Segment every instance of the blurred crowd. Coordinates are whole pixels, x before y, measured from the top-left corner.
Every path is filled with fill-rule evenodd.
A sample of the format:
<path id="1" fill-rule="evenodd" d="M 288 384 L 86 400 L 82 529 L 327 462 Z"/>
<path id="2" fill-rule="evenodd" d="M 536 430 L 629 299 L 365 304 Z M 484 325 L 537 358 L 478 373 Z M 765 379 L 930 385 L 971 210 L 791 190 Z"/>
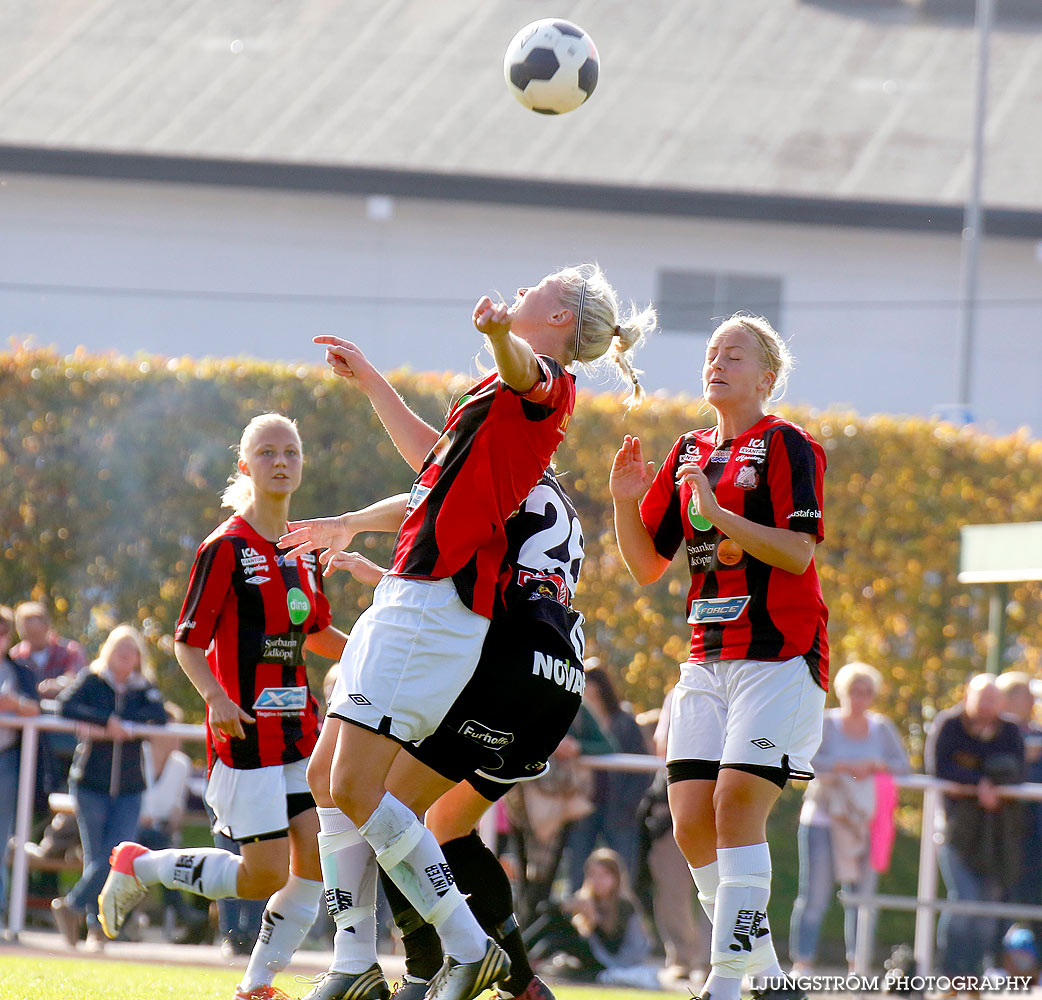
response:
<path id="1" fill-rule="evenodd" d="M 519 784 L 491 813 L 484 830 L 514 884 L 520 922 L 534 963 L 556 978 L 649 988 L 672 980 L 697 982 L 708 966 L 710 929 L 672 831 L 664 769 L 620 770 L 589 768 L 580 758 L 619 753 L 665 756 L 669 704 L 636 715 L 616 690 L 610 670 L 592 657 L 587 660 L 583 705 L 545 777 Z M 210 837 L 201 794 L 206 776 L 175 735 L 134 735 L 133 724 L 161 726 L 184 721 L 183 708 L 164 699 L 153 674 L 148 645 L 135 627 L 121 624 L 108 634 L 90 663 L 82 646 L 57 634 L 46 605 L 31 600 L 0 611 L 0 928 L 6 921 L 22 730 L 9 722 L 48 711 L 76 722 L 75 733 L 41 733 L 29 853 L 34 898 L 48 902 L 51 919 L 72 946 L 101 949 L 105 940 L 97 924 L 97 898 L 114 844 L 132 838 L 155 850 L 177 845 L 194 823 L 193 836 Z M 928 732 L 924 770 L 950 782 L 937 832 L 942 878 L 949 899 L 1042 905 L 1042 804 L 1004 797 L 1003 785 L 1042 781 L 1042 738 L 1030 676 L 1020 671 L 970 677 L 963 701 L 937 714 Z M 894 722 L 871 709 L 884 682 L 880 672 L 866 663 L 848 663 L 832 679 L 837 706 L 826 712 L 814 780 L 807 784 L 798 823 L 799 886 L 788 933 L 792 970 L 805 974 L 818 970 L 822 927 L 839 887 L 848 897 L 872 896 L 891 863 L 898 805 L 896 778 L 910 773 L 909 758 Z M 937 971 L 950 975 L 981 973 L 997 965 L 1014 974 L 1036 973 L 1040 922 L 945 912 L 939 918 Z M 150 923 L 162 924 L 167 940 L 219 942 L 228 954 L 248 954 L 256 937 L 264 903 L 226 899 L 214 905 L 166 889 L 124 931 L 139 936 Z M 858 909 L 846 906 L 843 930 L 847 964 L 854 971 Z M 311 936 L 320 944 L 333 933 L 323 914 Z M 216 834 L 217 845 L 235 851 L 235 842 Z M 391 946 L 390 920 L 381 920 L 386 945 Z"/>

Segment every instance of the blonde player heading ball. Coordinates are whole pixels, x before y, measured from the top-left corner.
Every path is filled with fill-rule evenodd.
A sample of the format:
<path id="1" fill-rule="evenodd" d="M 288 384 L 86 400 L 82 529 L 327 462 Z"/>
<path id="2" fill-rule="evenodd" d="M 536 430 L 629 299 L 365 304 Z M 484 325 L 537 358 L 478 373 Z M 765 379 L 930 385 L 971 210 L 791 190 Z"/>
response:
<path id="1" fill-rule="evenodd" d="M 504 975 L 509 964 L 503 951 L 487 936 L 466 906 L 436 841 L 409 806 L 387 791 L 387 781 L 402 743 L 422 740 L 434 732 L 474 672 L 497 600 L 506 539 L 504 524 L 540 479 L 568 426 L 575 400 L 574 378 L 566 366 L 610 356 L 640 392 L 628 355 L 656 320 L 653 308 L 621 316 L 616 294 L 595 265 L 550 273 L 533 287 L 520 289 L 512 306 L 481 298 L 472 314 L 475 327 L 488 338 L 497 368 L 456 401 L 440 433 L 407 409 L 392 388 L 351 343 L 332 337 L 317 338 L 335 372 L 358 381 L 404 458 L 418 471 L 396 541 L 391 569 L 376 588 L 373 605 L 357 620 L 341 662 L 340 699 L 330 706 L 329 715 L 340 720 L 330 777 L 331 798 L 420 916 L 437 928 L 447 960 L 426 994 L 432 1000 L 470 1000 Z M 326 520 L 299 527 L 282 539 L 291 556 L 337 545 L 343 536 Z"/>
<path id="2" fill-rule="evenodd" d="M 709 341 L 702 371 L 702 393 L 717 415 L 716 427 L 682 434 L 658 472 L 643 457 L 639 440 L 627 436 L 613 463 L 610 479 L 618 544 L 632 576 L 644 585 L 660 578 L 681 544 L 685 545 L 692 579 L 686 607 L 692 630 L 691 650 L 672 699 L 667 747 L 667 777 L 675 837 L 688 862 L 704 909 L 712 922 L 711 973 L 702 990 L 702 1000 L 738 1000 L 743 975 L 782 976 L 766 916 L 772 865 L 766 837 L 766 819 L 789 777 L 811 779 L 810 761 L 820 742 L 828 672 L 827 615 L 814 565 L 814 550 L 823 537 L 822 503 L 825 460 L 822 448 L 803 429 L 768 412 L 768 403 L 783 385 L 791 363 L 786 345 L 766 320 L 737 315 L 719 325 Z M 760 990 L 759 995 L 792 1000 L 803 995 L 794 989 Z"/>

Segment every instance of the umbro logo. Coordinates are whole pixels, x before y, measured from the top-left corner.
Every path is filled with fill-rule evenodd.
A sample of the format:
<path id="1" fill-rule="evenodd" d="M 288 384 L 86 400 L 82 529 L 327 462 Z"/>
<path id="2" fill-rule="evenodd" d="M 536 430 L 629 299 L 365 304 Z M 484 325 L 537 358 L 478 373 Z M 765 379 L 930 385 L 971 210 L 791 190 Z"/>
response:
<path id="1" fill-rule="evenodd" d="M 355 705 L 362 706 L 369 706 L 372 704 L 370 700 L 360 693 L 352 693 L 347 696 Z"/>
<path id="2" fill-rule="evenodd" d="M 777 747 L 773 742 L 765 738 L 758 738 L 749 741 L 754 745 L 763 750 L 765 750 Z"/>

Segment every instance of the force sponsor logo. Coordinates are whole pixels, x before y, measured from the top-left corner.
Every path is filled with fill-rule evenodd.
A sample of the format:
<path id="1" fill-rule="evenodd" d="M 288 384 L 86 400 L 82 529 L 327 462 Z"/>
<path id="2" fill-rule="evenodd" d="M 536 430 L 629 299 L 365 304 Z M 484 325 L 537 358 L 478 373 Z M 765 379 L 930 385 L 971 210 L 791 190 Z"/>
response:
<path id="1" fill-rule="evenodd" d="M 307 709 L 307 687 L 271 687 L 263 689 L 252 707 L 255 711 L 279 714 L 301 714 Z"/>
<path id="2" fill-rule="evenodd" d="M 709 462 L 715 464 L 725 464 L 731 459 L 731 450 L 729 449 L 722 451 L 715 451 L 710 457 Z"/>
<path id="3" fill-rule="evenodd" d="M 820 509 L 803 509 L 794 511 L 787 516 L 787 520 L 790 520 L 794 518 L 807 518 L 820 519 L 822 515 Z"/>
<path id="4" fill-rule="evenodd" d="M 734 597 L 694 600 L 688 619 L 688 624 L 702 624 L 732 621 L 740 617 L 750 600 L 750 596 L 738 596 Z"/>
<path id="5" fill-rule="evenodd" d="M 534 650 L 533 670 L 532 675 L 540 675 L 562 687 L 568 692 L 582 694 L 585 688 L 585 677 L 582 667 L 573 665 L 571 660 L 563 660 Z"/>
<path id="6" fill-rule="evenodd" d="M 496 749 L 500 749 L 513 743 L 515 734 L 494 730 L 475 720 L 468 720 L 458 729 L 461 735 L 485 747 Z"/>
<path id="7" fill-rule="evenodd" d="M 759 438 L 753 438 L 739 449 L 738 454 L 739 459 L 750 459 L 754 461 L 760 461 L 766 458 L 767 451 L 765 439 Z"/>
<path id="8" fill-rule="evenodd" d="M 407 514 L 416 509 L 426 498 L 429 493 L 431 488 L 418 483 L 414 483 L 409 495 L 406 511 Z"/>

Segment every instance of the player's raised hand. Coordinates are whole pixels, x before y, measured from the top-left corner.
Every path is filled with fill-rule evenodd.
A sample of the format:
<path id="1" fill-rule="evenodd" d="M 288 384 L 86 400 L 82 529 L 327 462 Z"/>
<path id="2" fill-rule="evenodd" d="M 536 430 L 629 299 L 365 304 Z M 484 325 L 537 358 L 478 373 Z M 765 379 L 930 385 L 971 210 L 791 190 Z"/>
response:
<path id="1" fill-rule="evenodd" d="M 278 538 L 278 546 L 283 549 L 288 549 L 284 558 L 290 560 L 306 553 L 325 549 L 338 551 L 347 547 L 353 539 L 355 534 L 347 513 L 338 516 L 291 521 L 287 522 L 287 532 Z"/>
<path id="2" fill-rule="evenodd" d="M 320 561 L 325 567 L 323 575 L 327 576 L 339 569 L 349 571 L 359 582 L 375 587 L 381 580 L 386 570 L 360 553 L 352 551 L 351 552 L 328 550 L 320 555 Z"/>
<path id="3" fill-rule="evenodd" d="M 357 345 L 338 337 L 324 335 L 314 337 L 312 342 L 326 347 L 326 360 L 335 374 L 350 381 L 367 394 L 380 376 L 378 372 Z"/>
<path id="4" fill-rule="evenodd" d="M 653 481 L 655 472 L 655 463 L 644 461 L 638 437 L 626 435 L 622 444 L 613 461 L 609 479 L 609 490 L 613 500 L 641 500 Z"/>
<path id="5" fill-rule="evenodd" d="M 488 337 L 502 336 L 510 331 L 512 319 L 512 312 L 509 306 L 502 302 L 493 303 L 489 296 L 483 296 L 476 304 L 473 315 L 473 321 L 477 330 Z"/>
<path id="6" fill-rule="evenodd" d="M 235 739 L 245 739 L 244 724 L 250 725 L 255 724 L 255 719 L 234 702 L 222 689 L 208 701 L 208 723 L 216 742 L 221 743 L 230 738 Z"/>
<path id="7" fill-rule="evenodd" d="M 721 509 L 704 471 L 698 463 L 692 461 L 681 464 L 677 471 L 677 483 L 687 482 L 692 491 L 692 498 L 699 514 L 714 523 L 716 515 Z"/>

